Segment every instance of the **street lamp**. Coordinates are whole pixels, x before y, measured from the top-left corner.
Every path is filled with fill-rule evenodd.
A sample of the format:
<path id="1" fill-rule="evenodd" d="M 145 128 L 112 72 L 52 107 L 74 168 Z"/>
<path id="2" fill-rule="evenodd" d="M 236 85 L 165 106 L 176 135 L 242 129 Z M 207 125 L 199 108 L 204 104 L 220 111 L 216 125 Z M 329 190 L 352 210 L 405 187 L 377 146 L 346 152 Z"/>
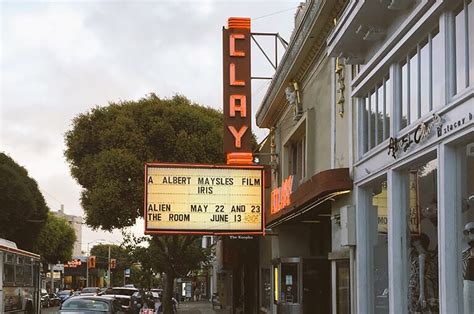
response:
<path id="1" fill-rule="evenodd" d="M 103 239 L 97 239 L 87 243 L 86 260 L 86 287 L 89 287 L 89 263 L 88 265 L 89 260 L 89 256 L 90 254 L 89 249 L 89 245 L 93 243 L 98 242 L 107 241 Z"/>

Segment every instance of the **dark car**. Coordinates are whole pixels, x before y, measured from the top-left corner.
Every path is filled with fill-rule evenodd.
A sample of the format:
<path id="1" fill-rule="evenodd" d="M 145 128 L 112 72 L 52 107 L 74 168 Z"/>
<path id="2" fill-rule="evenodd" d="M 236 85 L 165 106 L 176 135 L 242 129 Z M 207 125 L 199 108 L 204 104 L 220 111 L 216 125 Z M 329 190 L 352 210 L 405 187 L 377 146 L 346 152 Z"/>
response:
<path id="1" fill-rule="evenodd" d="M 59 313 L 70 313 L 68 314 L 77 313 L 85 314 L 92 313 L 127 313 L 121 306 L 118 300 L 114 299 L 113 297 L 101 296 L 75 296 L 77 297 L 70 298 L 63 302 L 58 312 Z"/>
<path id="2" fill-rule="evenodd" d="M 115 287 L 113 288 L 109 288 L 105 291 L 103 295 L 106 296 L 111 296 L 118 300 L 120 303 L 123 309 L 129 311 L 132 309 L 132 304 L 131 297 L 134 293 L 138 291 L 138 289 L 134 288 L 119 287 Z"/>
<path id="3" fill-rule="evenodd" d="M 51 305 L 49 294 L 47 293 L 46 289 L 41 289 L 41 307 L 50 307 Z"/>
<path id="4" fill-rule="evenodd" d="M 51 293 L 49 294 L 50 304 L 52 306 L 59 306 L 61 303 L 60 299 L 56 293 Z"/>
<path id="5" fill-rule="evenodd" d="M 61 303 L 68 299 L 73 293 L 73 291 L 71 290 L 62 290 L 57 293 L 57 295 L 59 298 Z"/>

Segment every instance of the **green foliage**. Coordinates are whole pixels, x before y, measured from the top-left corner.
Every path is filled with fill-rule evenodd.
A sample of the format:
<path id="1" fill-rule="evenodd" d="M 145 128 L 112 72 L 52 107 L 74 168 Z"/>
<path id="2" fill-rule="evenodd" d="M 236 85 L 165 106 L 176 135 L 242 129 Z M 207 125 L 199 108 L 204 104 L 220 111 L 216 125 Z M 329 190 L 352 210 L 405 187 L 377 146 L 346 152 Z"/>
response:
<path id="1" fill-rule="evenodd" d="M 64 263 L 72 258 L 73 247 L 76 240 L 75 230 L 69 224 L 66 219 L 58 217 L 51 213 L 48 213 L 46 224 L 41 230 L 39 234 L 36 246 L 37 250 L 43 259 L 49 264 Z"/>
<path id="2" fill-rule="evenodd" d="M 86 215 L 86 223 L 94 228 L 109 230 L 134 225 L 136 218 L 143 215 L 144 162 L 160 161 L 169 162 L 224 163 L 222 138 L 223 126 L 223 117 L 219 111 L 193 104 L 184 96 L 175 96 L 170 99 L 161 99 L 153 94 L 138 101 L 130 101 L 117 104 L 113 103 L 106 107 L 97 107 L 86 113 L 78 115 L 73 121 L 73 128 L 65 134 L 66 149 L 65 155 L 70 165 L 72 175 L 84 189 L 80 198 Z"/>
<path id="3" fill-rule="evenodd" d="M 31 250 L 34 248 L 34 243 L 41 229 L 45 223 L 47 215 L 49 210 L 35 180 L 29 177 L 26 169 L 20 166 L 12 159 L 4 153 L 0 153 L 0 211 L 1 215 L 0 224 L 0 237 L 10 240 L 15 242 L 20 249 Z"/>
<path id="4" fill-rule="evenodd" d="M 110 258 L 116 260 L 116 268 L 111 270 L 111 286 L 122 286 L 124 281 L 124 270 L 129 267 L 130 263 L 130 259 L 128 253 L 126 249 L 122 247 L 117 245 L 102 244 L 98 244 L 93 246 L 90 252 L 90 256 L 96 256 L 96 267 L 101 269 L 108 270 L 108 251 L 110 246 Z"/>

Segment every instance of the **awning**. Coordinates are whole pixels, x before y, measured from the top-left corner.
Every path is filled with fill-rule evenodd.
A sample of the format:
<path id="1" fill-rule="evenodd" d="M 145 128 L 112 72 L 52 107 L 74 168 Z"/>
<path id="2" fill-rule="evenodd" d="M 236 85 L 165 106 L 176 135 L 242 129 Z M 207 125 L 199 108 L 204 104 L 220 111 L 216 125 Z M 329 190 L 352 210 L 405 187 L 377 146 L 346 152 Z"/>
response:
<path id="1" fill-rule="evenodd" d="M 266 228 L 270 228 L 295 218 L 314 208 L 330 199 L 340 195 L 349 193 L 353 187 L 353 182 L 349 175 L 349 168 L 337 168 L 323 171 L 318 173 L 302 184 L 298 186 L 296 190 L 290 194 L 290 204 L 282 209 L 275 213 L 271 214 L 270 210 L 266 210 Z"/>

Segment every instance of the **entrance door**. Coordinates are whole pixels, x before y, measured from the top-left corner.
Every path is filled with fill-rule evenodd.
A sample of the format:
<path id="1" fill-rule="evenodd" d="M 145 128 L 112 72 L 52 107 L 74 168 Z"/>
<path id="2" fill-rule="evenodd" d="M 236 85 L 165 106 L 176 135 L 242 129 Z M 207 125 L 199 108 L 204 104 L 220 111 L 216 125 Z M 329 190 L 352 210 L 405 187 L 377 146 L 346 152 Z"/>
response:
<path id="1" fill-rule="evenodd" d="M 331 276 L 330 261 L 326 259 L 319 259 L 305 258 L 303 261 L 303 309 L 304 313 L 331 313 Z"/>

